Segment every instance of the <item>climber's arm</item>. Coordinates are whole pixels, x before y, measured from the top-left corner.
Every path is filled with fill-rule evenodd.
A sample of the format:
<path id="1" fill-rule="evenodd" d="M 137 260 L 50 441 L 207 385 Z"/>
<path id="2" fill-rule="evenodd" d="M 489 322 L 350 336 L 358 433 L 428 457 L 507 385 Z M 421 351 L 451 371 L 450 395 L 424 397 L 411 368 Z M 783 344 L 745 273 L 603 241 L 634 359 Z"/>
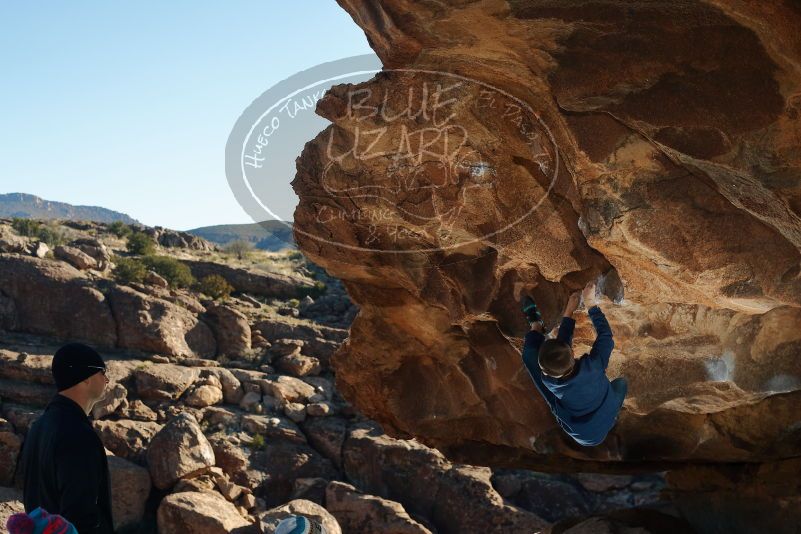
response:
<path id="1" fill-rule="evenodd" d="M 552 412 L 555 410 L 555 397 L 551 391 L 543 384 L 541 371 L 538 361 L 538 351 L 545 337 L 540 331 L 541 327 L 537 330 L 531 330 L 526 334 L 524 344 L 522 357 L 526 368 L 536 387 L 548 405 Z"/>
<path id="2" fill-rule="evenodd" d="M 574 292 L 569 297 L 564 309 L 557 336 L 557 338 L 572 346 L 573 335 L 575 324 L 575 320 L 573 319 L 573 315 L 578 307 L 580 302 L 580 292 Z"/>
<path id="3" fill-rule="evenodd" d="M 562 317 L 561 323 L 558 331 L 557 338 L 572 346 L 572 343 L 575 325 L 575 321 L 571 316 L 567 316 L 567 315 Z"/>
<path id="4" fill-rule="evenodd" d="M 588 309 L 588 314 L 593 324 L 596 334 L 596 339 L 589 354 L 590 358 L 596 359 L 601 362 L 603 369 L 606 369 L 614 346 L 613 334 L 610 326 L 601 309 L 596 304 Z"/>

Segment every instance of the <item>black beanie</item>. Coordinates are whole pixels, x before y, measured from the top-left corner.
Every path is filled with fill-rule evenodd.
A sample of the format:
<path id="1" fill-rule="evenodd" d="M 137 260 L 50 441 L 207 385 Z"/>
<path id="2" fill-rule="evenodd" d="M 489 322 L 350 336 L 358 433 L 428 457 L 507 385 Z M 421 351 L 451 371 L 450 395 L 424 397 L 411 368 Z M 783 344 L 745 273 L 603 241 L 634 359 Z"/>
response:
<path id="1" fill-rule="evenodd" d="M 73 342 L 64 345 L 58 349 L 54 355 L 52 363 L 52 374 L 59 392 L 71 387 L 99 372 L 106 367 L 101 356 L 92 348 L 84 344 Z"/>

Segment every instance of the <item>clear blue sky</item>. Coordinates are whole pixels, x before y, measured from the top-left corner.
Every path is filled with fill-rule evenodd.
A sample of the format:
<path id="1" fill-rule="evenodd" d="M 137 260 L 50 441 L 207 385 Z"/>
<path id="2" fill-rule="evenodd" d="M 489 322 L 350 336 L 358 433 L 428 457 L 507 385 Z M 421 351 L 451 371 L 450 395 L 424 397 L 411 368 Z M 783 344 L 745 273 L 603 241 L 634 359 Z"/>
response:
<path id="1" fill-rule="evenodd" d="M 215 224 L 252 222 L 234 199 L 224 175 L 224 147 L 231 128 L 244 109 L 273 84 L 318 63 L 371 52 L 363 33 L 334 0 L 185 1 L 181 0 L 124 2 L 53 0 L 49 2 L 0 2 L 0 118 L 0 193 L 21 192 L 71 204 L 98 205 L 128 214 L 146 224 L 182 229 Z"/>

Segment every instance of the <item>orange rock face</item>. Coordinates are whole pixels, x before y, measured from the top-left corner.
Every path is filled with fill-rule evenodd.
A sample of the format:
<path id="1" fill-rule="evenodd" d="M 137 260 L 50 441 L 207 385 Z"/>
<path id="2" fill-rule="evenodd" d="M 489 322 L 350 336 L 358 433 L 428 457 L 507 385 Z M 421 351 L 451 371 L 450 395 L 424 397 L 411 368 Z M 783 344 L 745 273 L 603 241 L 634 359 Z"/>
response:
<path id="1" fill-rule="evenodd" d="M 334 86 L 318 104 L 317 112 L 334 123 L 305 146 L 293 185 L 301 200 L 295 214 L 295 239 L 305 254 L 339 278 L 360 307 L 349 339 L 333 359 L 342 394 L 395 435 L 417 438 L 469 463 L 559 469 L 693 461 L 771 461 L 801 454 L 801 91 L 801 10 L 793 3 L 760 3 L 731 0 L 663 2 L 459 1 L 432 2 L 345 0 L 339 2 L 365 32 L 386 70 L 364 84 Z M 520 351 L 526 324 L 519 311 L 519 294 L 529 291 L 539 303 L 549 327 L 556 325 L 569 293 L 604 275 L 603 306 L 616 340 L 608 375 L 628 377 L 629 395 L 617 427 L 604 444 L 594 448 L 579 448 L 561 433 L 522 365 Z M 586 316 L 579 313 L 574 349 L 580 355 L 592 344 L 593 330 Z"/>

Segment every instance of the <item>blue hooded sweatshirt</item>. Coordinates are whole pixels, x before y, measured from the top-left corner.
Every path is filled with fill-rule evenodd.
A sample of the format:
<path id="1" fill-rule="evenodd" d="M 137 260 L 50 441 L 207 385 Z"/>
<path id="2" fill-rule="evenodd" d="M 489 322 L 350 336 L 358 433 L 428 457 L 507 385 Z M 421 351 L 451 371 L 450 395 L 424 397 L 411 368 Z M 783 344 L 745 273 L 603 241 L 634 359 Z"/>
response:
<path id="1" fill-rule="evenodd" d="M 545 337 L 541 332 L 530 331 L 526 334 L 522 357 L 529 374 L 560 425 L 579 445 L 592 446 L 602 443 L 608 433 L 613 427 L 623 403 L 625 392 L 621 395 L 612 388 L 605 373 L 614 344 L 611 328 L 599 306 L 593 306 L 587 311 L 596 332 L 596 339 L 589 353 L 582 356 L 576 363 L 577 369 L 567 378 L 552 378 L 542 374 L 538 360 L 538 351 Z M 556 337 L 572 346 L 575 319 L 563 317 Z"/>

